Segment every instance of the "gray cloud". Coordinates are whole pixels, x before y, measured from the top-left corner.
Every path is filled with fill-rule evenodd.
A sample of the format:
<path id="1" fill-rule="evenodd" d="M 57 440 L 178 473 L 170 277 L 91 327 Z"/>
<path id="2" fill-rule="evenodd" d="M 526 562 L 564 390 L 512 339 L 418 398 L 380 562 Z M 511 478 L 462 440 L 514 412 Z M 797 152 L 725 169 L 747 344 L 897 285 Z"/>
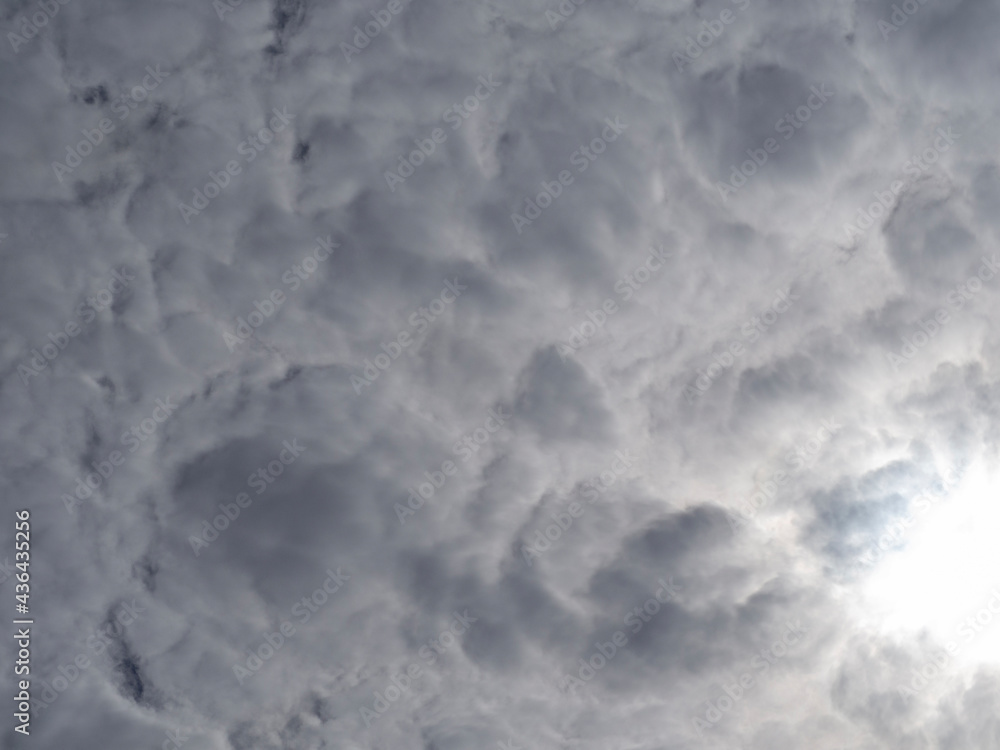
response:
<path id="1" fill-rule="evenodd" d="M 792 3 L 775 0 L 484 3 L 48 2 L 14 2 L 3 14 L 0 206 L 4 507 L 31 510 L 32 742 L 107 750 L 182 746 L 188 750 L 506 747 L 976 749 L 996 746 L 997 665 L 988 628 L 911 697 L 899 691 L 942 653 L 958 624 L 995 584 L 986 547 L 996 443 L 997 278 L 988 274 L 997 245 L 996 6 L 964 0 Z M 941 554 L 928 617 L 893 626 L 872 582 L 897 569 L 897 595 L 919 587 L 927 548 Z M 644 264 L 655 246 L 664 264 L 626 296 L 619 282 Z M 350 581 L 320 605 L 315 593 L 340 568 Z M 262 665 L 240 683 L 232 670 L 256 654 Z M 792 625 L 804 634 L 780 656 L 774 647 Z M 124 603 L 142 613 L 121 629 L 112 624 Z M 980 555 L 979 570 L 954 562 L 965 548 Z M 0 651 L 0 666 L 13 675 L 15 648 Z M 400 184 L 386 179 L 402 162 L 414 167 Z M 793 300 L 769 322 L 779 291 Z M 273 647 L 284 620 L 296 629 Z M 111 288 L 123 268 L 135 279 Z"/>

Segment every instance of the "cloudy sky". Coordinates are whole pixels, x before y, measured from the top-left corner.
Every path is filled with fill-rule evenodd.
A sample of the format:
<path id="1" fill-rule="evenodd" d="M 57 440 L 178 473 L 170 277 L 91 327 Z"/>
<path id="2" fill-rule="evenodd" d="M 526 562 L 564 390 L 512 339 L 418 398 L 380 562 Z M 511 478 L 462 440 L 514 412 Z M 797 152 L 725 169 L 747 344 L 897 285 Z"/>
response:
<path id="1" fill-rule="evenodd" d="M 0 14 L 1 457 L 4 517 L 2 612 L 14 615 L 14 510 L 30 509 L 31 723 L 25 738 L 13 716 L 15 640 L 0 651 L 6 702 L 0 746 L 94 750 L 464 750 L 471 748 L 618 750 L 987 750 L 1000 747 L 1000 519 L 997 441 L 1000 286 L 1000 145 L 996 91 L 1000 5 L 986 0 L 492 0 L 464 3 L 435 0 L 6 0 Z"/>

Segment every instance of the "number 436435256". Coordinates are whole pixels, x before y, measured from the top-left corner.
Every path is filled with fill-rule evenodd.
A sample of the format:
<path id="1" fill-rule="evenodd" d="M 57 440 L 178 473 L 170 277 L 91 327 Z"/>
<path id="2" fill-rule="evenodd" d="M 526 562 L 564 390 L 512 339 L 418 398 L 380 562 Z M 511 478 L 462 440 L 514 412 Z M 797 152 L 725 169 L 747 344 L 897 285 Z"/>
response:
<path id="1" fill-rule="evenodd" d="M 16 554 L 16 567 L 19 571 L 16 575 L 17 580 L 15 597 L 18 602 L 26 607 L 29 595 L 29 575 L 28 568 L 30 560 L 30 510 L 21 510 L 16 512 L 17 521 L 15 538 Z"/>

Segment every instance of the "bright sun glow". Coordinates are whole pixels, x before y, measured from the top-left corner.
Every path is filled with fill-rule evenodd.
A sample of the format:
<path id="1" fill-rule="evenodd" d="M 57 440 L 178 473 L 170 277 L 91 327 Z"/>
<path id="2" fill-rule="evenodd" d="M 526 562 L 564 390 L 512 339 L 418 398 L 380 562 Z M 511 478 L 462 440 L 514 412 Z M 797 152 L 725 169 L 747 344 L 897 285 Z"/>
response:
<path id="1" fill-rule="evenodd" d="M 865 591 L 865 615 L 881 625 L 885 633 L 926 630 L 943 644 L 949 640 L 959 646 L 958 660 L 965 662 L 1000 661 L 1000 594 L 1000 575 L 1000 487 L 996 472 L 977 462 L 961 477 L 960 481 L 928 508 L 911 507 L 911 514 L 915 521 L 902 535 L 903 550 L 889 554 L 878 562 Z M 997 611 L 989 613 L 988 604 Z"/>

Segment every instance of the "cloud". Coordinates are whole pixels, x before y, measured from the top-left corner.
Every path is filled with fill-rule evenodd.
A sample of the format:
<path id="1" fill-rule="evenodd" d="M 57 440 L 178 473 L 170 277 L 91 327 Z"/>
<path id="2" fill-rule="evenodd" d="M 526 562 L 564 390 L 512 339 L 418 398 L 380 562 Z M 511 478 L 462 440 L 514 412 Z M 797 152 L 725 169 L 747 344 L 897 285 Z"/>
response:
<path id="1" fill-rule="evenodd" d="M 794 4 L 772 0 L 454 3 L 160 2 L 61 3 L 32 38 L 4 49 L 0 205 L 3 490 L 9 509 L 31 509 L 32 693 L 82 653 L 92 661 L 30 724 L 40 746 L 216 749 L 545 747 L 987 748 L 995 740 L 998 673 L 989 630 L 912 698 L 897 690 L 947 648 L 934 622 L 890 623 L 870 583 L 948 522 L 974 551 L 989 525 L 997 440 L 997 283 L 977 274 L 994 255 L 999 226 L 995 96 L 997 7 L 968 0 Z M 981 600 L 994 559 L 982 550 L 978 569 L 942 568 L 939 590 L 970 588 Z M 130 602 L 146 611 L 97 654 L 87 641 Z M 21 2 L 5 16 L 3 33 L 16 33 L 40 6 Z M 320 605 L 315 592 L 342 566 L 351 582 Z M 296 630 L 265 660 L 259 649 L 292 617 Z M 647 265 L 657 247 L 663 264 L 628 288 L 621 281 Z M 774 650 L 792 623 L 806 634 L 782 656 Z M 131 439 L 140 444 L 105 476 L 99 469 Z M 232 672 L 254 655 L 267 662 L 241 683 Z M 594 671 L 581 690 L 563 689 L 582 662 Z M 120 295 L 106 291 L 115 270 L 135 275 Z M 149 421 L 159 398 L 177 406 L 163 421 Z M 762 326 L 779 292 L 795 301 Z M 941 616 L 958 622 L 970 612 L 941 603 Z M 305 448 L 293 463 L 280 457 L 291 441 Z M 663 601 L 656 592 L 671 579 L 679 592 Z M 404 163 L 405 185 L 385 178 Z M 466 610 L 475 623 L 448 630 Z"/>

